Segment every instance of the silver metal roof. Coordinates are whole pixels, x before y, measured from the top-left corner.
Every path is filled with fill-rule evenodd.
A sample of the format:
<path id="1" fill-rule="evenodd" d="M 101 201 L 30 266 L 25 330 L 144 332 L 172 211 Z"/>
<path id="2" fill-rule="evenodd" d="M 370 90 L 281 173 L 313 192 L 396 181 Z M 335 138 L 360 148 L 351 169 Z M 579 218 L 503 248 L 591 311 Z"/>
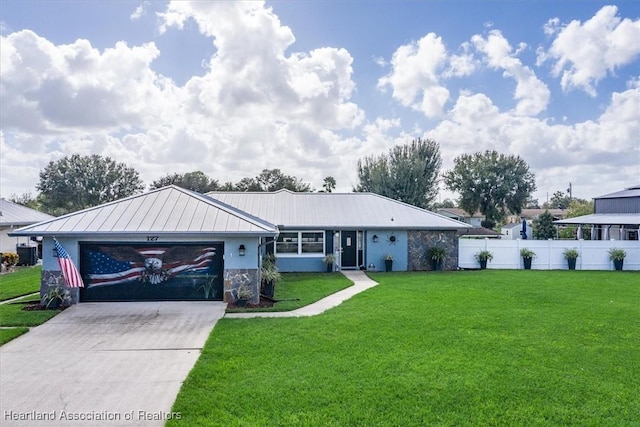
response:
<path id="1" fill-rule="evenodd" d="M 638 186 L 633 186 L 623 190 L 611 193 L 596 197 L 595 199 L 602 199 L 617 198 L 640 197 L 640 185 L 636 185 Z"/>
<path id="2" fill-rule="evenodd" d="M 640 213 L 631 213 L 629 214 L 592 214 L 555 221 L 554 224 L 575 224 L 612 225 L 633 225 L 640 226 Z"/>
<path id="3" fill-rule="evenodd" d="M 265 219 L 281 228 L 298 229 L 335 229 L 356 228 L 379 229 L 432 229 L 447 230 L 471 228 L 472 226 L 429 211 L 372 193 L 295 193 L 288 190 L 282 190 L 274 192 L 207 192 L 208 197 L 218 200 L 257 217 Z"/>
<path id="4" fill-rule="evenodd" d="M 128 234 L 171 233 L 257 234 L 277 234 L 277 227 L 263 220 L 250 215 L 224 203 L 173 185 L 80 211 L 16 230 L 10 235 L 33 235 L 44 236 L 48 235 L 116 233 Z"/>
<path id="5" fill-rule="evenodd" d="M 4 199 L 0 199 L 0 226 L 22 226 L 36 223 L 47 220 L 54 219 L 55 217 L 21 205 L 12 202 Z"/>

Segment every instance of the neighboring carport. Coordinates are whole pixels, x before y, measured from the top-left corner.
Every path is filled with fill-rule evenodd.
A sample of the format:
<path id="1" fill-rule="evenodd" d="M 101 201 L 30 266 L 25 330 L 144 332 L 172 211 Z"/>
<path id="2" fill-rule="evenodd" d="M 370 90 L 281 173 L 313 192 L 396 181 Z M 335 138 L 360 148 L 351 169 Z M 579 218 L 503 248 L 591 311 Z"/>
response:
<path id="1" fill-rule="evenodd" d="M 0 393 L 0 412 L 3 426 L 163 426 L 167 418 L 180 416 L 169 411 L 184 380 L 194 365 L 214 325 L 224 314 L 226 304 L 219 302 L 184 301 L 180 302 L 147 302 L 85 303 L 73 306 L 52 319 L 0 348 L 0 375 L 2 382 Z"/>

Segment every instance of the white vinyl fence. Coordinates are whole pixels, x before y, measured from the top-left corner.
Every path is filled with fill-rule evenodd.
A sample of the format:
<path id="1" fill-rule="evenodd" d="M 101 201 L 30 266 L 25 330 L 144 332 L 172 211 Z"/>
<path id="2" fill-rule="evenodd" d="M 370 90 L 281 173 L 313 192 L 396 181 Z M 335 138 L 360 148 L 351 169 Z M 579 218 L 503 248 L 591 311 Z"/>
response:
<path id="1" fill-rule="evenodd" d="M 631 270 L 640 271 L 640 241 L 609 240 L 605 241 L 577 240 L 512 240 L 490 239 L 470 239 L 460 238 L 459 243 L 459 268 L 479 268 L 479 264 L 474 255 L 482 250 L 489 250 L 493 255 L 493 260 L 488 262 L 487 269 L 523 269 L 523 263 L 520 253 L 520 249 L 526 247 L 534 251 L 536 255 L 532 263 L 532 269 L 549 270 L 555 270 L 568 269 L 567 262 L 562 252 L 567 248 L 576 248 L 580 253 L 576 265 L 576 270 L 614 270 L 613 264 L 609 257 L 608 250 L 613 247 L 624 249 L 627 255 L 624 261 L 623 270 Z"/>

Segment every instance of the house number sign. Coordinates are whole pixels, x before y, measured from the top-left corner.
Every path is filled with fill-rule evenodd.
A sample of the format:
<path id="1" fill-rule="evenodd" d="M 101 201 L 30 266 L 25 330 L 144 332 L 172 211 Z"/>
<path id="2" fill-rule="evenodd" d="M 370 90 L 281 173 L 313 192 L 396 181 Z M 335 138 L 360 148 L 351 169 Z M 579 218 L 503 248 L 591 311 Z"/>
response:
<path id="1" fill-rule="evenodd" d="M 147 241 L 158 241 L 159 237 L 159 236 L 155 235 L 157 236 L 147 236 Z"/>

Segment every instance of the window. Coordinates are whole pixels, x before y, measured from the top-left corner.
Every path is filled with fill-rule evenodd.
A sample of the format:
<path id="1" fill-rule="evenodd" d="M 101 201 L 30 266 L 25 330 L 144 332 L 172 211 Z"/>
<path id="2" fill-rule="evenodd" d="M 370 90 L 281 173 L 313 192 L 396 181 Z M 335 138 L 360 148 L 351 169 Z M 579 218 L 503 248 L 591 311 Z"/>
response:
<path id="1" fill-rule="evenodd" d="M 276 254 L 305 255 L 324 255 L 324 232 L 320 231 L 316 231 L 304 232 L 301 231 L 297 232 L 281 232 L 276 242 Z"/>
<path id="2" fill-rule="evenodd" d="M 298 254 L 298 247 L 299 233 L 294 233 L 288 232 L 286 233 L 280 233 L 276 245 L 276 252 L 286 254 Z"/>

